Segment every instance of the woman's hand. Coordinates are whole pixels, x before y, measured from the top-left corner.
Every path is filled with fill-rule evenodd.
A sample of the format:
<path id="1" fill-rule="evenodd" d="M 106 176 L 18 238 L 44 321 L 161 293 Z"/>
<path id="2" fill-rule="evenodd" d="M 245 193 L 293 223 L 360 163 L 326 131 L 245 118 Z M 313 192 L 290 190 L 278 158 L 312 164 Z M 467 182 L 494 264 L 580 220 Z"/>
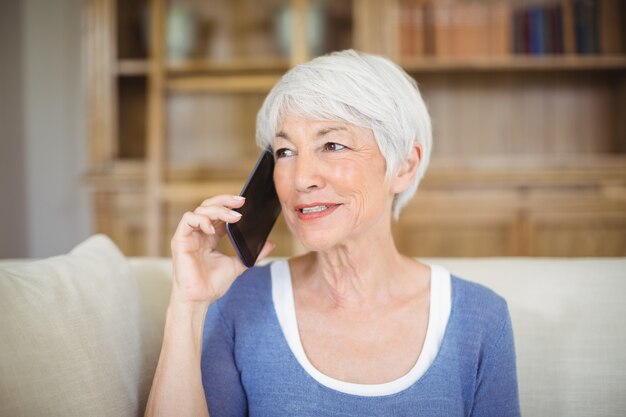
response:
<path id="1" fill-rule="evenodd" d="M 226 223 L 234 223 L 240 220 L 241 215 L 231 209 L 242 207 L 245 202 L 244 198 L 237 196 L 221 195 L 207 199 L 192 212 L 185 213 L 182 218 L 171 241 L 171 247 L 173 260 L 174 276 L 171 302 L 181 303 L 185 305 L 209 304 L 223 296 L 230 287 L 232 283 L 246 268 L 238 258 L 225 255 L 215 250 L 219 241 L 226 233 Z M 263 259 L 274 247 L 267 241 L 258 259 Z"/>
<path id="2" fill-rule="evenodd" d="M 189 416 L 209 416 L 200 370 L 204 321 L 208 306 L 224 294 L 236 278 L 244 271 L 245 267 L 238 258 L 227 256 L 215 250 L 220 239 L 226 232 L 224 224 L 238 222 L 241 216 L 231 210 L 243 206 L 245 200 L 237 196 L 221 195 L 206 200 L 192 212 L 184 214 L 171 241 L 174 275 L 170 304 L 167 311 L 162 347 L 146 409 L 145 416 L 170 415 Z M 265 257 L 271 250 L 273 245 L 266 243 L 258 259 Z"/>

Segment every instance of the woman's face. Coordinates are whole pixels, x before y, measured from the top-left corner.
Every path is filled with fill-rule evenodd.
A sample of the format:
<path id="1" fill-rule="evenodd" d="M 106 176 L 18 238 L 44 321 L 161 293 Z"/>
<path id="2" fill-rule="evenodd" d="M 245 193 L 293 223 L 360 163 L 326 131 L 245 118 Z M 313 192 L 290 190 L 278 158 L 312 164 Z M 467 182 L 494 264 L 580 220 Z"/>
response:
<path id="1" fill-rule="evenodd" d="M 303 117 L 286 116 L 280 124 L 273 144 L 276 158 L 274 177 L 278 196 L 281 202 L 284 216 L 290 229 L 309 250 L 325 250 L 339 244 L 344 244 L 353 239 L 375 237 L 379 231 L 390 231 L 391 208 L 394 194 L 391 183 L 385 180 L 386 164 L 371 130 L 340 122 L 312 120 Z"/>

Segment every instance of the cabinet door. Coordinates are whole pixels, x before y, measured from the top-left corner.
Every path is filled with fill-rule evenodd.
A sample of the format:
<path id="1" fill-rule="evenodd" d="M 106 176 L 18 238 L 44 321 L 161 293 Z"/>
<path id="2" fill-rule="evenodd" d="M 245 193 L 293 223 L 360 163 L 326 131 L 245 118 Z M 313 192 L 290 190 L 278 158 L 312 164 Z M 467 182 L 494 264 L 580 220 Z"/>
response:
<path id="1" fill-rule="evenodd" d="M 565 211 L 544 211 L 531 214 L 530 245 L 530 256 L 573 257 L 619 257 L 626 256 L 626 206 L 619 210 L 609 207 L 602 208 L 603 204 L 599 202 L 599 206 L 592 210 L 586 209 L 569 212 Z"/>
<path id="2" fill-rule="evenodd" d="M 145 243 L 145 235 L 146 231 L 145 218 L 146 207 L 144 193 L 131 191 L 123 192 L 99 192 L 95 193 L 92 200 L 94 208 L 94 233 L 103 233 L 109 236 L 126 256 L 142 256 L 146 254 Z"/>
<path id="3" fill-rule="evenodd" d="M 394 225 L 394 235 L 399 249 L 406 255 L 424 257 L 523 256 L 558 257 L 575 257 L 626 256 L 626 201 L 622 195 L 611 197 L 603 196 L 595 190 L 577 190 L 569 188 L 556 189 L 548 192 L 544 190 L 529 190 L 481 192 L 421 192 L 404 211 L 399 222 Z"/>
<path id="4" fill-rule="evenodd" d="M 522 228 L 524 224 L 519 215 L 518 195 L 508 192 L 499 193 L 483 192 L 478 193 L 434 191 L 418 191 L 416 198 L 403 211 L 400 219 L 393 227 L 394 234 L 399 250 L 409 256 L 432 257 L 513 256 L 523 251 Z"/>

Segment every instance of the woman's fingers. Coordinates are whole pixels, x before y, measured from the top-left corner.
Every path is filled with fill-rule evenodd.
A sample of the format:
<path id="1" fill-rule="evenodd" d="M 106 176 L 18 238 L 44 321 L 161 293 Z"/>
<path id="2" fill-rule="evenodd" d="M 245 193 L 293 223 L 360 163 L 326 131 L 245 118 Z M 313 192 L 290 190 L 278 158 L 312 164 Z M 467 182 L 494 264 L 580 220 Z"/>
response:
<path id="1" fill-rule="evenodd" d="M 204 215 L 191 212 L 185 212 L 181 219 L 174 234 L 174 238 L 186 237 L 191 235 L 195 231 L 201 231 L 208 235 L 215 234 L 216 232 L 210 218 Z"/>
<path id="2" fill-rule="evenodd" d="M 237 221 L 242 217 L 240 213 L 229 208 L 224 206 L 217 206 L 213 205 L 211 206 L 200 206 L 195 209 L 194 213 L 203 215 L 207 216 L 212 220 L 220 220 L 226 223 L 233 223 Z"/>
<path id="3" fill-rule="evenodd" d="M 246 200 L 237 196 L 221 195 L 206 200 L 192 212 L 185 213 L 178 225 L 175 236 L 180 237 L 190 236 L 193 231 L 201 231 L 207 234 L 222 234 L 223 225 L 215 224 L 220 222 L 229 223 L 235 223 L 241 218 L 241 214 L 231 209 L 241 207 Z"/>
<path id="4" fill-rule="evenodd" d="M 225 236 L 226 232 L 225 223 L 236 223 L 241 217 L 239 213 L 231 209 L 241 208 L 245 202 L 245 198 L 239 196 L 227 195 L 221 195 L 210 198 L 203 201 L 200 206 L 195 209 L 194 212 L 207 215 L 214 220 L 213 225 L 216 231 L 216 235 L 219 237 Z"/>
<path id="5" fill-rule="evenodd" d="M 245 202 L 245 198 L 240 196 L 232 195 L 219 195 L 207 199 L 203 201 L 200 205 L 201 207 L 214 206 L 224 206 L 232 208 L 238 208 L 242 206 Z"/>

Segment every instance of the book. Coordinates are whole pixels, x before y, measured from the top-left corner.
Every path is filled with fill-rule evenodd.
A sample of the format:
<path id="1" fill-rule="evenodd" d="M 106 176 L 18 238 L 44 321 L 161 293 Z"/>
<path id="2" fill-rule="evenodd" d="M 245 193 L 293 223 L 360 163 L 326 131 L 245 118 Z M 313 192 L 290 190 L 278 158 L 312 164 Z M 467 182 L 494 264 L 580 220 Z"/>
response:
<path id="1" fill-rule="evenodd" d="M 524 54 L 523 35 L 522 18 L 523 10 L 519 9 L 515 9 L 513 13 L 513 52 L 516 54 Z"/>
<path id="2" fill-rule="evenodd" d="M 412 19 L 413 30 L 412 34 L 413 38 L 413 56 L 417 56 L 420 57 L 425 55 L 426 44 L 425 39 L 425 10 L 424 0 L 415 0 L 412 5 L 411 15 Z"/>
<path id="3" fill-rule="evenodd" d="M 621 0 L 599 0 L 598 7 L 599 46 L 600 52 L 604 54 L 618 54 L 623 53 L 625 47 L 624 43 L 626 20 L 626 4 Z"/>
<path id="4" fill-rule="evenodd" d="M 411 0 L 398 0 L 397 4 L 398 32 L 399 53 L 400 57 L 413 56 L 413 31 L 411 11 Z"/>
<path id="5" fill-rule="evenodd" d="M 546 50 L 545 39 L 546 41 L 544 20 L 545 18 L 545 9 L 541 6 L 537 5 L 529 6 L 528 13 L 529 48 L 532 55 L 540 55 L 545 54 Z"/>
<path id="6" fill-rule="evenodd" d="M 488 34 L 488 51 L 489 55 L 496 56 L 510 55 L 513 50 L 513 15 L 511 6 L 508 2 L 498 1 L 499 2 L 490 3 L 488 11 L 489 15 L 488 19 L 489 23 Z"/>
<path id="7" fill-rule="evenodd" d="M 561 4 L 563 30 L 562 28 L 563 38 L 563 48 L 565 54 L 576 54 L 576 39 L 574 19 L 574 14 L 572 0 L 564 0 Z"/>
<path id="8" fill-rule="evenodd" d="M 454 4 L 452 11 L 452 21 L 453 55 L 457 57 L 464 57 L 487 56 L 489 51 L 489 17 L 487 4 L 479 2 L 459 2 Z"/>
<path id="9" fill-rule="evenodd" d="M 426 50 L 425 33 L 425 21 L 424 0 L 398 0 L 397 8 L 398 18 L 398 29 L 399 49 L 400 57 L 405 58 L 411 58 L 423 56 Z"/>
<path id="10" fill-rule="evenodd" d="M 431 32 L 432 40 L 433 55 L 440 57 L 454 56 L 453 47 L 453 3 L 450 1 L 437 1 L 430 6 L 431 10 L 428 14 L 430 21 L 428 25 Z"/>
<path id="11" fill-rule="evenodd" d="M 531 54 L 531 50 L 530 43 L 531 45 L 530 26 L 530 11 L 526 8 L 521 11 L 521 34 L 522 42 L 521 40 L 522 49 L 522 53 L 527 54 Z"/>
<path id="12" fill-rule="evenodd" d="M 594 0 L 572 0 L 573 13 L 574 17 L 574 29 L 576 44 L 576 52 L 579 54 L 594 54 L 599 52 L 598 39 L 597 14 L 597 2 Z"/>
<path id="13" fill-rule="evenodd" d="M 549 10 L 550 14 L 551 28 L 552 48 L 552 53 L 559 54 L 564 54 L 564 45 L 563 38 L 564 40 L 563 25 L 563 13 L 562 4 L 554 4 Z"/>

